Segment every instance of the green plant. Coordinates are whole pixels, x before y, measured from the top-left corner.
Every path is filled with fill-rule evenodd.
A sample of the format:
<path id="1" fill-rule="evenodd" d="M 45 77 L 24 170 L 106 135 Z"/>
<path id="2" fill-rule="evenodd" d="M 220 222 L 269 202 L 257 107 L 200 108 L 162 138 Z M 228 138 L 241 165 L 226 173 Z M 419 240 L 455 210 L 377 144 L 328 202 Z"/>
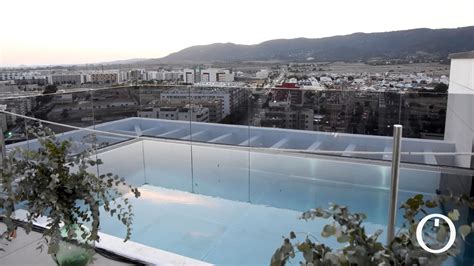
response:
<path id="1" fill-rule="evenodd" d="M 0 201 L 0 207 L 4 210 L 3 221 L 6 225 L 8 233 L 14 232 L 16 226 L 13 220 L 14 207 L 22 203 L 28 214 L 24 227 L 27 233 L 31 231 L 33 224 L 38 217 L 45 216 L 49 217 L 47 227 L 43 234 L 44 239 L 48 246 L 48 253 L 53 254 L 57 253 L 60 241 L 66 241 L 87 246 L 99 240 L 98 232 L 102 205 L 104 211 L 117 218 L 127 229 L 124 241 L 130 240 L 133 217 L 132 206 L 127 198 L 121 197 L 131 191 L 135 197 L 139 197 L 140 193 L 137 188 L 127 185 L 124 179 L 110 173 L 98 175 L 95 167 L 101 165 L 102 161 L 94 156 L 94 147 L 78 154 L 72 154 L 72 141 L 61 141 L 47 128 L 37 127 L 29 132 L 35 136 L 40 145 L 39 149 L 35 150 L 16 149 L 5 158 L 1 172 L 1 180 L 4 196 Z M 38 248 L 43 249 L 43 243 Z M 80 239 L 85 241 L 76 241 Z"/>
<path id="2" fill-rule="evenodd" d="M 439 265 L 450 256 L 456 256 L 460 250 L 461 245 L 467 235 L 473 231 L 473 226 L 465 224 L 457 227 L 458 237 L 450 250 L 440 254 L 432 254 L 422 249 L 416 239 L 416 229 L 421 217 L 429 213 L 428 210 L 444 205 L 465 206 L 474 209 L 474 199 L 467 196 L 455 196 L 450 193 L 446 195 L 438 195 L 430 200 L 424 200 L 424 196 L 420 194 L 409 199 L 400 207 L 404 212 L 404 222 L 389 245 L 385 245 L 377 240 L 384 231 L 378 230 L 371 235 L 367 234 L 363 225 L 366 215 L 362 213 L 351 213 L 348 207 L 333 204 L 327 209 L 318 208 L 304 212 L 300 218 L 306 220 L 311 220 L 319 218 L 327 219 L 332 218 L 333 222 L 324 226 L 320 236 L 325 238 L 336 237 L 338 242 L 342 245 L 340 249 L 334 249 L 320 242 L 316 237 L 306 234 L 303 240 L 298 240 L 295 232 L 290 232 L 289 236 L 284 238 L 284 242 L 274 253 L 271 259 L 271 266 L 284 265 L 298 252 L 302 253 L 304 260 L 300 265 Z M 443 246 L 447 239 L 448 225 L 444 221 L 439 227 L 429 226 L 424 226 L 424 238 L 429 239 L 434 246 Z M 451 220 L 458 221 L 459 217 L 459 210 L 455 207 L 448 215 Z"/>

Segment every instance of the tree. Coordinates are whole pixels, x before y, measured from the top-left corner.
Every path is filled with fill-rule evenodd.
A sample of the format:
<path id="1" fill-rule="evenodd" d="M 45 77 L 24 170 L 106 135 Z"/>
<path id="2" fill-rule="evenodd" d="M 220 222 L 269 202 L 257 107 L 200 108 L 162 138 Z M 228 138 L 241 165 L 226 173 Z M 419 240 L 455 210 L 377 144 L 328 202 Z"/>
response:
<path id="1" fill-rule="evenodd" d="M 67 108 L 64 108 L 61 113 L 62 118 L 68 118 L 69 117 L 69 113 Z"/>
<path id="2" fill-rule="evenodd" d="M 37 105 L 40 106 L 44 105 L 50 102 L 51 101 L 53 96 L 48 94 L 53 94 L 57 92 L 57 86 L 55 85 L 47 85 L 42 92 L 43 96 L 40 96 L 36 97 Z"/>
<path id="3" fill-rule="evenodd" d="M 58 90 L 56 85 L 47 85 L 44 89 L 42 94 L 45 94 L 43 95 L 50 94 L 58 92 L 56 91 Z"/>
<path id="4" fill-rule="evenodd" d="M 446 93 L 448 90 L 448 85 L 447 85 L 443 83 L 440 83 L 436 84 L 434 88 L 435 92 L 442 93 Z"/>

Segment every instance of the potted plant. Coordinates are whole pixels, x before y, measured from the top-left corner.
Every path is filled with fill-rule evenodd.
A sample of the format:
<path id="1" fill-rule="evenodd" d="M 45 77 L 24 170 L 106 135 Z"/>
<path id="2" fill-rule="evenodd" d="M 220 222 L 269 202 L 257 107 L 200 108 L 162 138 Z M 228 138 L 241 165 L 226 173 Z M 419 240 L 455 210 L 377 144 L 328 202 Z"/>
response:
<path id="1" fill-rule="evenodd" d="M 136 198 L 140 196 L 138 189 L 126 184 L 125 179 L 111 173 L 97 175 L 96 168 L 103 163 L 93 155 L 93 147 L 77 154 L 72 154 L 72 142 L 67 140 L 60 141 L 51 130 L 40 126 L 29 132 L 35 136 L 40 145 L 39 149 L 35 150 L 16 149 L 4 158 L 1 179 L 4 196 L 0 201 L 0 206 L 4 211 L 3 220 L 7 227 L 7 232 L 9 236 L 15 232 L 16 226 L 13 220 L 15 206 L 21 204 L 28 214 L 24 226 L 26 233 L 30 232 L 35 221 L 41 216 L 48 216 L 48 224 L 43 233 L 43 241 L 40 250 L 46 242 L 48 251 L 59 265 L 84 265 L 91 261 L 91 251 L 94 243 L 99 240 L 99 228 L 101 211 L 116 217 L 127 229 L 124 241 L 129 240 L 131 235 L 131 227 L 133 219 L 132 206 L 124 195 L 131 191 Z"/>

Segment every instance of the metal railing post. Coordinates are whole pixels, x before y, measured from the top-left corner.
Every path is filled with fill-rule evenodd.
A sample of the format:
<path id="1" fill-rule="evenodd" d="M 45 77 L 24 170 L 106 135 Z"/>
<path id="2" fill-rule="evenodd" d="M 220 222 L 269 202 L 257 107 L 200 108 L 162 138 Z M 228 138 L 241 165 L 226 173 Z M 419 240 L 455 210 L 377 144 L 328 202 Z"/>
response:
<path id="1" fill-rule="evenodd" d="M 392 154 L 391 177 L 390 196 L 389 211 L 389 215 L 387 227 L 387 245 L 389 245 L 394 238 L 395 234 L 396 213 L 397 209 L 397 200 L 399 177 L 400 157 L 401 147 L 402 129 L 402 125 L 396 124 L 393 128 L 393 143 Z"/>
<path id="2" fill-rule="evenodd" d="M 4 132 L 2 127 L 0 125 L 0 143 L 1 153 L 0 168 L 3 168 L 5 159 L 6 161 L 6 148 L 4 136 Z M 0 116 L 2 115 L 4 114 L 0 114 Z"/>
<path id="3" fill-rule="evenodd" d="M 6 105 L 0 105 L 0 111 L 2 111 L 0 114 L 0 143 L 1 153 L 0 168 L 3 168 L 4 166 L 4 162 L 6 159 L 6 148 L 4 135 L 4 131 L 3 126 L 5 126 L 7 125 L 6 118 L 6 114 L 3 113 L 3 111 L 5 111 L 7 107 Z"/>

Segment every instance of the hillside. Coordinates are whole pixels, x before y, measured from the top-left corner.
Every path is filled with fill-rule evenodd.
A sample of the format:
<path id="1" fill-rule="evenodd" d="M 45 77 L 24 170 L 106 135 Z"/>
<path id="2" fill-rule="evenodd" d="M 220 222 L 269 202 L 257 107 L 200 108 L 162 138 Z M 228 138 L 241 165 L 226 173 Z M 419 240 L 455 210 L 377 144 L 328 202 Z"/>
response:
<path id="1" fill-rule="evenodd" d="M 231 43 L 218 43 L 206 45 L 193 46 L 171 54 L 163 58 L 151 60 L 161 63 L 196 62 L 228 62 L 251 61 L 266 61 L 270 60 L 299 62 L 311 60 L 320 61 L 365 61 L 375 58 L 389 59 L 396 58 L 416 58 L 423 57 L 427 58 L 444 59 L 451 53 L 474 50 L 474 26 L 451 29 L 429 29 L 425 28 L 399 31 L 376 33 L 355 33 L 347 35 L 313 39 L 304 38 L 271 40 L 255 45 L 243 45 Z"/>

